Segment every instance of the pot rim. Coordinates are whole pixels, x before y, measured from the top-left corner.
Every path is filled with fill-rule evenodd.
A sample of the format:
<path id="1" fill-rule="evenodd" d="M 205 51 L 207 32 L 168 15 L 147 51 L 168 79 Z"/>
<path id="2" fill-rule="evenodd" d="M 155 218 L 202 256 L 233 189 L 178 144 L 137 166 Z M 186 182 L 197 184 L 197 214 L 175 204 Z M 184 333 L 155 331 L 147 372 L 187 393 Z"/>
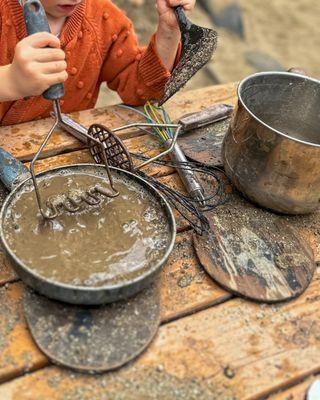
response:
<path id="1" fill-rule="evenodd" d="M 238 86 L 237 91 L 238 98 L 242 105 L 251 116 L 257 121 L 275 133 L 280 135 L 288 139 L 311 147 L 320 148 L 320 144 L 310 142 L 295 138 L 276 129 L 266 123 L 255 115 L 248 107 L 245 103 L 242 97 L 241 93 L 244 85 L 250 80 L 256 77 L 263 76 L 273 76 L 271 75 L 292 77 L 293 76 L 297 78 L 306 80 L 314 82 L 320 86 L 320 81 L 316 79 L 300 74 L 282 71 L 268 71 L 266 72 L 261 72 L 249 75 L 241 81 Z"/>

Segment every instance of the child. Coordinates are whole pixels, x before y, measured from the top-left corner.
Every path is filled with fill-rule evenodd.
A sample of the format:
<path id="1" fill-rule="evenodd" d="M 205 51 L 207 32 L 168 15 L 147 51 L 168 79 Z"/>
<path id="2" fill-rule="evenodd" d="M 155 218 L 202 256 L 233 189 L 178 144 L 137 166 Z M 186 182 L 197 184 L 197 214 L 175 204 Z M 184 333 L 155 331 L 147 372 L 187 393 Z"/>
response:
<path id="1" fill-rule="evenodd" d="M 161 97 L 166 82 L 179 55 L 180 32 L 172 7 L 182 5 L 186 11 L 192 11 L 196 0 L 156 0 L 159 17 L 158 27 L 147 48 L 138 47 L 131 21 L 109 0 L 42 0 L 52 33 L 39 33 L 27 37 L 22 7 L 18 0 L 0 0 L 0 31 L 1 35 L 0 68 L 0 125 L 10 125 L 48 116 L 52 108 L 52 103 L 40 96 L 49 86 L 65 81 L 65 96 L 61 101 L 62 112 L 68 113 L 94 107 L 101 82 L 106 82 L 111 89 L 117 91 L 124 102 L 133 105 L 142 105 L 149 99 L 157 99 Z"/>

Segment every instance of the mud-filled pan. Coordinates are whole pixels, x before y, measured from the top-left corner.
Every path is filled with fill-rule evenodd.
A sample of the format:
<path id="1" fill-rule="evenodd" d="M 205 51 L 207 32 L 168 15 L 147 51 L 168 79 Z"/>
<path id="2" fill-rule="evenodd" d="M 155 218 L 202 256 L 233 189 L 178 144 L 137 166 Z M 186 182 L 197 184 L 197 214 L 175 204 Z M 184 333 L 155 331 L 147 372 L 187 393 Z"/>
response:
<path id="1" fill-rule="evenodd" d="M 38 292 L 49 298 L 73 304 L 94 305 L 109 303 L 123 299 L 129 298 L 148 286 L 154 279 L 166 262 L 174 246 L 176 231 L 175 221 L 170 207 L 161 194 L 147 182 L 141 178 L 129 172 L 116 168 L 110 168 L 115 184 L 130 185 L 145 199 L 149 201 L 156 214 L 154 223 L 159 224 L 159 228 L 165 236 L 165 244 L 158 257 L 150 262 L 147 267 L 142 268 L 137 272 L 130 271 L 121 275 L 121 279 L 106 279 L 102 285 L 94 286 L 78 283 L 66 283 L 46 276 L 28 265 L 26 258 L 22 259 L 14 248 L 12 240 L 7 240 L 10 236 L 11 222 L 14 226 L 13 211 L 24 193 L 29 191 L 34 197 L 32 182 L 30 178 L 17 185 L 11 185 L 11 191 L 2 207 L 0 215 L 0 229 L 1 241 L 7 257 L 10 263 L 24 282 Z M 49 181 L 58 177 L 73 177 L 78 175 L 102 179 L 106 178 L 106 171 L 104 166 L 89 164 L 80 164 L 48 170 L 37 175 L 39 186 L 43 190 Z M 75 234 L 73 242 L 78 244 L 78 257 L 85 257 L 86 248 L 81 249 L 81 243 Z M 32 232 L 32 226 L 30 226 L 29 235 L 24 235 L 24 240 L 26 244 L 34 247 Z M 39 247 L 44 246 L 43 239 L 39 241 Z M 108 249 L 107 237 L 104 248 Z M 102 237 L 99 242 L 104 244 Z M 76 261 L 73 268 L 77 268 Z M 133 261 L 136 255 L 132 254 Z M 107 211 L 105 217 L 108 221 Z M 6 181 L 6 187 L 10 186 Z M 117 239 L 121 242 L 121 236 Z"/>

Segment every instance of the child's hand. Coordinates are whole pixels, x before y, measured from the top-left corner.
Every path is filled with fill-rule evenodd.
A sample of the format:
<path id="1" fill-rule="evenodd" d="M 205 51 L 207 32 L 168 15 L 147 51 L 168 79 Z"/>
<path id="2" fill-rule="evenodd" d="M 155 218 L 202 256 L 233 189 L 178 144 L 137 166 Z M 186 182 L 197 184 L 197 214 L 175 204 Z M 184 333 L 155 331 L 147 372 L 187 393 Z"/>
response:
<path id="1" fill-rule="evenodd" d="M 156 4 L 159 15 L 159 23 L 162 25 L 174 30 L 179 28 L 177 20 L 174 12 L 172 7 L 182 6 L 186 12 L 192 12 L 195 6 L 196 0 L 157 0 Z"/>
<path id="2" fill-rule="evenodd" d="M 20 41 L 16 47 L 13 61 L 9 68 L 9 77 L 13 93 L 13 97 L 17 98 L 40 95 L 51 86 L 55 84 L 64 82 L 68 76 L 66 70 L 67 66 L 64 53 L 60 48 L 60 42 L 58 38 L 51 34 L 42 32 L 32 35 Z"/>

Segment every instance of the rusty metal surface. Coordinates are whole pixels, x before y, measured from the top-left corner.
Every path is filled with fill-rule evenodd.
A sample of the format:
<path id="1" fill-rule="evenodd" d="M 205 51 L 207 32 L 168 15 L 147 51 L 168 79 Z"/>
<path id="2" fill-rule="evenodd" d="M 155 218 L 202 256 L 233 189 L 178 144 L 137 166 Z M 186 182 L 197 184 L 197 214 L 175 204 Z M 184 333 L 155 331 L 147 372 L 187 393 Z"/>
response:
<path id="1" fill-rule="evenodd" d="M 36 294 L 30 290 L 26 291 L 24 302 L 24 308 L 28 325 L 32 335 L 39 348 L 55 363 L 77 370 L 91 373 L 106 371 L 120 367 L 137 356 L 148 346 L 158 329 L 160 322 L 159 290 L 156 284 L 152 286 L 127 301 L 123 301 L 100 307 L 79 307 L 53 301 Z"/>
<path id="2" fill-rule="evenodd" d="M 208 126 L 193 130 L 179 137 L 178 142 L 187 157 L 194 161 L 200 162 L 207 166 L 222 166 L 222 162 L 221 153 L 223 140 L 227 132 L 230 122 L 230 118 L 217 122 Z"/>
<path id="3" fill-rule="evenodd" d="M 128 150 L 120 138 L 115 135 L 111 130 L 104 126 L 100 124 L 94 124 L 89 127 L 88 131 L 88 135 L 89 135 L 103 143 L 103 148 L 102 150 L 100 146 L 96 146 L 94 142 L 90 143 L 90 152 L 96 163 L 100 164 L 104 161 L 103 149 L 104 149 L 106 159 L 109 165 L 123 169 L 129 171 L 133 171 L 134 168 L 132 158 Z"/>
<path id="4" fill-rule="evenodd" d="M 210 230 L 208 234 L 201 236 L 194 235 L 194 242 L 197 254 L 201 263 L 212 278 L 222 286 L 233 293 L 253 300 L 267 302 L 277 302 L 294 298 L 301 294 L 310 284 L 315 268 L 314 256 L 308 244 L 301 239 L 283 217 L 268 212 L 253 206 L 235 194 L 230 197 L 227 204 L 206 215 L 210 225 Z"/>

